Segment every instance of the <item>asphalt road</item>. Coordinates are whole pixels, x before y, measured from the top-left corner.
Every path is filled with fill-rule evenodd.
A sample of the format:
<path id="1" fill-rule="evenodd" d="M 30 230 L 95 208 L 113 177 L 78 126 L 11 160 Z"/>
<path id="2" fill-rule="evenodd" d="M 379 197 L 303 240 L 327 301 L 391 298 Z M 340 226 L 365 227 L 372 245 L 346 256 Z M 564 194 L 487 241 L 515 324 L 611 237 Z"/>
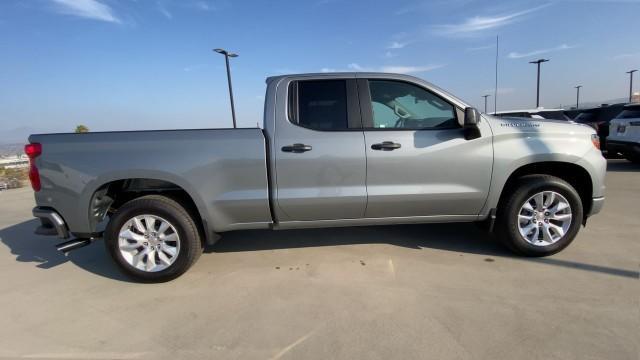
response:
<path id="1" fill-rule="evenodd" d="M 54 250 L 57 239 L 32 235 L 37 222 L 31 219 L 32 195 L 29 189 L 0 192 L 0 358 L 76 359 L 203 358 L 230 359 L 639 359 L 640 346 L 640 289 L 639 285 L 640 241 L 640 168 L 622 160 L 611 160 L 607 177 L 607 199 L 603 213 L 591 219 L 571 246 L 556 256 L 536 260 L 514 257 L 472 224 L 417 225 L 289 231 L 248 231 L 229 234 L 204 254 L 196 265 L 178 280 L 163 284 L 136 284 L 121 276 L 98 241 L 65 257 Z"/>

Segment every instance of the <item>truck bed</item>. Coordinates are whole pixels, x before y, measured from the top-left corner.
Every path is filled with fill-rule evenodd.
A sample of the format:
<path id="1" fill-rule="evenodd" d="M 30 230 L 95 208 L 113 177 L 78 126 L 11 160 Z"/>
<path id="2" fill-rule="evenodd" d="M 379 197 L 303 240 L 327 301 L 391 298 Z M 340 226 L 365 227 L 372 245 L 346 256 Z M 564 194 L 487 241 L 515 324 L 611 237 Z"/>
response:
<path id="1" fill-rule="evenodd" d="M 54 134 L 32 135 L 28 141 L 42 144 L 42 154 L 35 160 L 40 173 L 42 190 L 36 193 L 36 201 L 41 206 L 51 205 L 65 220 L 72 233 L 89 233 L 93 231 L 89 218 L 90 209 L 77 204 L 90 204 L 93 194 L 107 183 L 124 179 L 152 179 L 172 183 L 186 191 L 195 203 L 202 218 L 210 220 L 206 226 L 209 230 L 218 232 L 243 228 L 267 228 L 271 222 L 267 173 L 265 138 L 260 128 L 246 129 L 214 129 L 96 132 L 77 134 Z"/>

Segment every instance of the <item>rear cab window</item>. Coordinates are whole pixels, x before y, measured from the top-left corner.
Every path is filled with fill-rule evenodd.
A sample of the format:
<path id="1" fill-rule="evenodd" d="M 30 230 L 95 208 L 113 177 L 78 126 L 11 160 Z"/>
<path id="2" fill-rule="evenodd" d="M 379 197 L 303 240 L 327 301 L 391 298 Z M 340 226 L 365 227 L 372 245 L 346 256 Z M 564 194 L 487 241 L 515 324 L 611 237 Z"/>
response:
<path id="1" fill-rule="evenodd" d="M 288 110 L 290 122 L 301 127 L 321 131 L 336 131 L 361 129 L 356 86 L 354 80 L 342 79 L 333 79 L 329 80 L 299 80 L 291 82 L 289 86 L 289 101 Z"/>

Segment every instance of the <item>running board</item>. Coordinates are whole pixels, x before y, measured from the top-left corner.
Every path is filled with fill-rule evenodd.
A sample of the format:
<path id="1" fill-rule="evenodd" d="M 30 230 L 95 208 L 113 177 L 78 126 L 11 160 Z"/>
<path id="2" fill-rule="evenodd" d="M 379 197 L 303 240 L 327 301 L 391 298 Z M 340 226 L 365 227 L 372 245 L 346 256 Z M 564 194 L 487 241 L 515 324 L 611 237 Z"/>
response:
<path id="1" fill-rule="evenodd" d="M 73 239 L 56 245 L 56 250 L 63 252 L 66 256 L 70 252 L 86 246 L 91 244 L 94 239 L 90 238 L 76 238 L 78 239 Z"/>

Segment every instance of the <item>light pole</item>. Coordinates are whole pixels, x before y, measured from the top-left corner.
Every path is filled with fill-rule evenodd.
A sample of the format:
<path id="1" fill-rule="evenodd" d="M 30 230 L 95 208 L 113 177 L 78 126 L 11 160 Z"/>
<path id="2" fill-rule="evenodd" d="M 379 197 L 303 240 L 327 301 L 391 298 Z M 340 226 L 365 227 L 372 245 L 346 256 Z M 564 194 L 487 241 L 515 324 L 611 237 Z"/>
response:
<path id="1" fill-rule="evenodd" d="M 484 99 L 484 113 L 487 114 L 487 98 L 492 95 L 489 95 L 487 94 L 482 96 Z"/>
<path id="2" fill-rule="evenodd" d="M 228 52 L 227 50 L 216 48 L 214 51 L 225 56 L 226 69 L 227 73 L 229 93 L 230 97 L 231 110 L 232 114 L 233 126 L 235 128 L 237 127 L 236 120 L 234 104 L 232 86 L 231 76 L 230 72 L 229 57 L 233 58 L 238 56 L 237 54 Z"/>
<path id="3" fill-rule="evenodd" d="M 540 64 L 544 62 L 548 62 L 550 60 L 546 59 L 539 59 L 535 61 L 530 61 L 529 63 L 533 64 L 537 64 L 537 89 L 536 104 L 536 108 L 540 107 L 539 106 L 540 92 Z"/>
<path id="4" fill-rule="evenodd" d="M 580 88 L 584 86 L 580 85 L 577 85 L 579 86 L 575 86 L 576 90 L 577 90 L 576 101 L 576 109 L 580 108 L 579 107 L 579 100 L 580 92 Z"/>
<path id="5" fill-rule="evenodd" d="M 632 101 L 633 87 L 633 73 L 639 70 L 631 70 L 626 72 L 626 73 L 630 74 L 630 79 L 629 96 L 629 103 L 633 102 Z"/>

